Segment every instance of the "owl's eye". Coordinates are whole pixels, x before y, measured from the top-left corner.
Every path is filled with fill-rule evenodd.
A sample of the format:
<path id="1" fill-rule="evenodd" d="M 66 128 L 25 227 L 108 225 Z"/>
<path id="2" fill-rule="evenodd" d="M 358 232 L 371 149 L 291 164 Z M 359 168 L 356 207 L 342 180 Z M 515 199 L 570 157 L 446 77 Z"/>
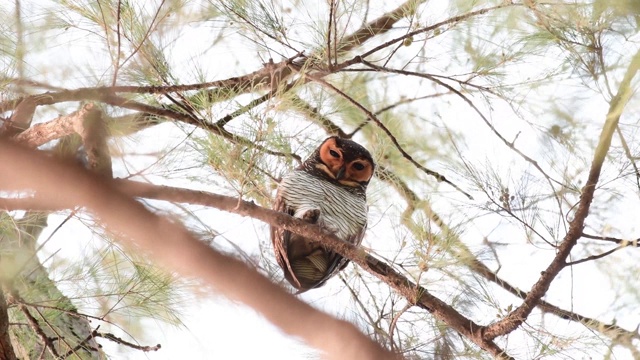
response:
<path id="1" fill-rule="evenodd" d="M 353 164 L 353 168 L 354 168 L 359 171 L 364 169 L 365 167 L 366 166 L 361 163 L 357 162 Z"/>
<path id="2" fill-rule="evenodd" d="M 329 150 L 330 155 L 334 157 L 335 158 L 340 158 L 340 154 L 337 152 L 333 150 Z"/>

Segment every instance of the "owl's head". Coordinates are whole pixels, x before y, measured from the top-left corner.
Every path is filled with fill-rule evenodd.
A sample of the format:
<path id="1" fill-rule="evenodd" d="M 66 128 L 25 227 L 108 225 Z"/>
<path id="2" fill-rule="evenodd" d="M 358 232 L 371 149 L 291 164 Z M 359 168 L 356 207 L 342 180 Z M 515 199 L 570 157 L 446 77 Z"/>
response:
<path id="1" fill-rule="evenodd" d="M 324 140 L 322 143 L 303 165 L 306 170 L 331 181 L 347 187 L 365 189 L 371 178 L 374 172 L 375 164 L 369 151 L 357 143 L 347 139 L 343 139 L 336 136 L 332 136 Z"/>

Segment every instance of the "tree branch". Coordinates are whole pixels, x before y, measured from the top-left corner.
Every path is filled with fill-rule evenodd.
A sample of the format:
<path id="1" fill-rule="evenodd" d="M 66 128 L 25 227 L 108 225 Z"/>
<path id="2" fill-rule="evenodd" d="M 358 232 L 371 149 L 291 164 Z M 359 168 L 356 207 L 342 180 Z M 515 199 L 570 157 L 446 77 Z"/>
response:
<path id="1" fill-rule="evenodd" d="M 192 236 L 183 228 L 151 213 L 143 206 L 118 190 L 113 182 L 89 173 L 74 165 L 49 158 L 40 153 L 23 149 L 5 141 L 0 141 L 0 173 L 4 174 L 0 179 L 0 188 L 9 191 L 29 189 L 36 192 L 43 205 L 53 208 L 83 206 L 90 210 L 113 232 L 119 234 L 122 241 L 132 245 L 134 240 L 136 245 L 151 252 L 158 261 L 188 276 L 197 276 L 230 298 L 245 303 L 260 312 L 270 321 L 291 335 L 299 336 L 313 346 L 324 351 L 331 359 L 388 359 L 393 355 L 380 347 L 361 333 L 350 323 L 332 318 L 289 294 L 238 260 L 222 255 Z M 232 207 L 257 207 L 251 203 L 240 203 L 233 198 L 229 198 L 233 203 Z"/>
<path id="2" fill-rule="evenodd" d="M 581 236 L 585 238 L 596 240 L 601 240 L 623 245 L 628 246 L 636 247 L 640 247 L 640 238 L 628 240 L 605 236 L 600 236 L 589 234 L 583 232 Z"/>
<path id="3" fill-rule="evenodd" d="M 85 105 L 79 110 L 67 115 L 62 115 L 50 121 L 34 125 L 14 137 L 15 141 L 31 148 L 36 148 L 49 142 L 50 141 L 66 136 L 75 132 L 76 123 L 82 121 L 86 115 L 86 114 L 95 106 L 91 103 Z"/>
<path id="4" fill-rule="evenodd" d="M 442 230 L 443 236 L 450 241 L 454 241 L 455 246 L 443 246 L 442 248 L 456 258 L 465 259 L 464 265 L 485 279 L 494 283 L 513 295 L 524 300 L 528 295 L 528 293 L 512 285 L 503 279 L 496 273 L 491 270 L 474 255 L 456 234 L 428 204 L 428 202 L 421 201 L 415 193 L 398 177 L 387 169 L 381 167 L 378 172 L 380 179 L 395 187 L 407 203 L 407 209 L 404 216 L 409 217 L 417 207 Z M 579 322 L 590 329 L 597 331 L 629 348 L 632 351 L 636 349 L 631 340 L 640 340 L 640 335 L 636 332 L 627 330 L 615 324 L 607 323 L 573 312 L 565 310 L 541 299 L 537 305 L 542 311 L 552 314 L 562 319 Z M 631 247 L 638 242 L 627 241 Z M 436 241 L 441 237 L 433 237 Z"/>
<path id="5" fill-rule="evenodd" d="M 587 180 L 583 188 L 574 218 L 570 223 L 569 230 L 558 248 L 558 252 L 550 264 L 533 287 L 522 304 L 503 319 L 486 327 L 483 332 L 483 338 L 488 339 L 493 339 L 498 336 L 507 334 L 519 327 L 527 318 L 533 309 L 548 290 L 551 283 L 562 269 L 567 266 L 566 259 L 582 234 L 586 217 L 588 216 L 589 210 L 600 175 L 603 164 L 611 143 L 612 138 L 624 108 L 632 94 L 630 86 L 632 80 L 640 68 L 640 51 L 638 51 L 633 58 L 621 83 L 617 94 L 611 101 L 605 123 L 601 132 Z"/>
<path id="6" fill-rule="evenodd" d="M 278 226 L 308 238 L 313 238 L 332 250 L 351 260 L 386 283 L 403 296 L 411 303 L 432 312 L 434 316 L 474 342 L 481 348 L 496 356 L 508 357 L 494 342 L 483 342 L 479 332 L 480 326 L 462 315 L 453 308 L 428 292 L 428 290 L 410 280 L 387 264 L 366 253 L 360 248 L 342 241 L 333 234 L 317 226 L 292 217 L 287 214 L 260 207 L 252 203 L 232 197 L 204 192 L 121 180 L 117 180 L 116 185 L 119 190 L 131 196 L 176 202 L 184 202 L 212 207 L 244 216 L 248 216 L 273 225 Z"/>

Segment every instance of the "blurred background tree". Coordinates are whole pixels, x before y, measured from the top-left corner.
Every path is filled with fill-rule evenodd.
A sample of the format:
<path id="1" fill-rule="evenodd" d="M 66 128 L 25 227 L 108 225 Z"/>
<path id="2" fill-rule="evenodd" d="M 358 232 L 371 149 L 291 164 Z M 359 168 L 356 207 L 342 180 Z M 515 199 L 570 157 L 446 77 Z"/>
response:
<path id="1" fill-rule="evenodd" d="M 356 324 L 380 344 L 409 358 L 459 359 L 492 357 L 477 344 L 491 340 L 513 358 L 640 358 L 637 243 L 640 188 L 638 126 L 639 10 L 635 1 L 418 1 L 373 3 L 368 1 L 131 1 L 115 0 L 17 1 L 0 4 L 1 134 L 28 146 L 77 161 L 101 175 L 232 195 L 269 208 L 280 176 L 299 164 L 328 134 L 351 138 L 370 150 L 379 167 L 368 191 L 369 227 L 362 247 L 448 305 L 440 314 L 429 300 L 411 298 L 354 264 L 323 287 L 303 295 L 304 301 Z M 96 358 L 158 350 L 148 318 L 178 325 L 199 285 L 157 268 L 140 253 L 121 246 L 81 208 L 48 213 L 35 208 L 10 209 L 0 216 L 0 256 L 4 296 L 0 300 L 0 336 L 6 332 L 18 358 Z M 211 246 L 238 257 L 285 287 L 270 250 L 267 225 L 193 204 L 140 199 L 149 209 L 183 223 Z M 446 319 L 453 309 L 478 325 L 477 338 Z M 90 350 L 108 342 L 114 352 Z"/>

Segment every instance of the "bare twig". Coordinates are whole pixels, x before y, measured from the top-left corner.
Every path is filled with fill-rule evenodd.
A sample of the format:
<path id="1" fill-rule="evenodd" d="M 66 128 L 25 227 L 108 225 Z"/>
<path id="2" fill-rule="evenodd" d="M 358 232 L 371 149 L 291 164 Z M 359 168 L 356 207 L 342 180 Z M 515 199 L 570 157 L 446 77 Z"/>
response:
<path id="1" fill-rule="evenodd" d="M 600 254 L 588 256 L 588 257 L 579 260 L 568 262 L 567 261 L 565 266 L 571 266 L 590 261 L 599 259 L 607 256 L 613 253 L 626 247 L 628 246 L 621 245 L 621 246 L 616 247 L 605 252 Z"/>
<path id="2" fill-rule="evenodd" d="M 416 97 L 406 99 L 402 99 L 394 103 L 388 105 L 375 111 L 374 114 L 377 116 L 385 112 L 393 109 L 401 105 L 421 100 L 443 96 L 448 94 L 451 92 L 446 92 L 444 93 L 437 93 Z M 354 130 L 345 136 L 347 138 L 351 138 L 365 126 L 371 122 L 367 119 L 359 124 Z"/>
<path id="3" fill-rule="evenodd" d="M 326 47 L 327 61 L 327 69 L 331 69 L 333 65 L 332 60 L 331 43 L 332 45 L 332 30 L 334 21 L 336 21 L 335 16 L 335 12 L 337 9 L 336 0 L 328 0 L 329 10 L 329 16 L 327 30 L 327 43 Z M 337 59 L 337 52 L 336 54 L 335 53 Z"/>
<path id="4" fill-rule="evenodd" d="M 630 240 L 615 238 L 616 237 L 601 236 L 589 234 L 583 232 L 580 237 L 582 237 L 595 240 L 600 240 L 617 243 L 625 246 L 640 247 L 640 238 L 634 239 L 628 239 Z"/>
<path id="5" fill-rule="evenodd" d="M 144 352 L 157 351 L 161 349 L 161 344 L 150 346 L 146 346 L 134 344 L 116 336 L 110 333 L 101 333 L 96 330 L 92 333 L 93 337 L 101 337 L 112 341 L 118 344 L 127 346 L 133 349 L 140 350 Z"/>
<path id="6" fill-rule="evenodd" d="M 45 144 L 52 140 L 64 137 L 75 132 L 75 124 L 82 121 L 87 114 L 87 113 L 95 106 L 91 103 L 85 105 L 79 110 L 68 115 L 62 115 L 50 121 L 34 125 L 26 130 L 14 137 L 15 141 L 28 147 L 35 148 Z"/>
<path id="7" fill-rule="evenodd" d="M 7 304 L 4 293 L 4 286 L 0 288 L 0 359 L 7 360 L 16 360 L 16 356 L 11 341 L 9 334 L 9 319 L 7 310 L 8 310 Z"/>
<path id="8" fill-rule="evenodd" d="M 291 98 L 291 101 L 294 105 L 294 109 L 300 112 L 309 117 L 313 120 L 317 121 L 327 132 L 327 133 L 337 135 L 342 138 L 349 138 L 349 135 L 347 134 L 329 118 L 321 113 L 316 107 L 311 106 L 308 102 L 296 95 Z"/>
<path id="9" fill-rule="evenodd" d="M 241 107 L 233 112 L 225 116 L 214 122 L 214 125 L 220 128 L 223 127 L 232 120 L 237 117 L 245 113 L 272 98 L 277 94 L 287 92 L 295 86 L 295 82 L 291 82 L 280 89 L 277 86 L 272 88 L 269 92 L 262 96 L 253 100 L 246 105 Z"/>

